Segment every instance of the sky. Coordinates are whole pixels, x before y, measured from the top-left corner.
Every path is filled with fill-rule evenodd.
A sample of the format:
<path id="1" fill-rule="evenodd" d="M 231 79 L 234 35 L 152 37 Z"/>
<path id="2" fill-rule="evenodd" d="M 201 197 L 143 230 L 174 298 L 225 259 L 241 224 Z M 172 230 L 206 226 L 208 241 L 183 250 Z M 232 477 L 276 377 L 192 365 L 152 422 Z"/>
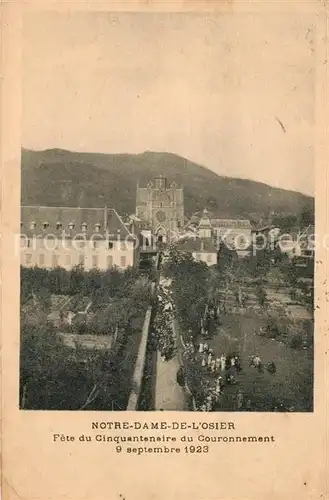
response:
<path id="1" fill-rule="evenodd" d="M 23 26 L 23 97 L 22 146 L 31 149 L 61 148 L 76 151 L 119 153 L 140 153 L 147 150 L 175 153 L 202 165 L 221 175 L 251 179 L 309 194 L 314 192 L 313 138 L 314 132 L 314 81 L 315 75 L 314 26 L 309 14 L 225 14 L 168 13 L 39 12 L 25 14 Z"/>

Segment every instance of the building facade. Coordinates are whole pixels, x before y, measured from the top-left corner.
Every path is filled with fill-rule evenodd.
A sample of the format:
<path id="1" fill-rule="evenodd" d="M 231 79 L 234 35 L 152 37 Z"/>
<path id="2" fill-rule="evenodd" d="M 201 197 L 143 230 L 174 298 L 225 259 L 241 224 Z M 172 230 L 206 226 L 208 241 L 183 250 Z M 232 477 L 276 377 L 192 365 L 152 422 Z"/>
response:
<path id="1" fill-rule="evenodd" d="M 195 237 L 197 238 L 188 239 L 184 241 L 177 242 L 176 247 L 177 251 L 185 253 L 186 252 L 190 253 L 194 259 L 199 262 L 203 262 L 210 266 L 214 265 L 218 263 L 218 251 L 217 249 L 210 239 Z"/>
<path id="2" fill-rule="evenodd" d="M 215 238 L 222 241 L 232 248 L 238 251 L 245 251 L 251 246 L 252 242 L 252 227 L 250 221 L 245 219 L 222 219 L 212 218 L 210 220 L 213 230 Z"/>
<path id="3" fill-rule="evenodd" d="M 198 225 L 198 234 L 200 238 L 204 238 L 207 239 L 212 238 L 213 234 L 213 229 L 209 216 L 209 212 L 205 209 L 204 209 Z"/>
<path id="4" fill-rule="evenodd" d="M 204 209 L 200 217 L 196 227 L 198 236 L 202 238 L 211 238 L 217 247 L 222 241 L 226 244 L 228 248 L 234 249 L 239 253 L 244 252 L 252 245 L 252 227 L 250 221 L 246 219 L 224 219 L 211 217 L 207 209 Z"/>
<path id="5" fill-rule="evenodd" d="M 28 267 L 39 267 L 47 269 L 61 267 L 69 270 L 76 266 L 82 266 L 85 270 L 96 269 L 105 270 L 112 267 L 123 269 L 135 266 L 139 258 L 139 246 L 136 236 L 131 233 L 115 210 L 107 208 L 84 208 L 62 207 L 28 206 L 21 206 L 21 226 L 20 245 L 21 265 Z"/>
<path id="6" fill-rule="evenodd" d="M 136 216 L 140 219 L 148 223 L 149 228 L 158 241 L 169 242 L 173 239 L 175 234 L 184 226 L 184 203 L 183 188 L 178 186 L 174 181 L 169 186 L 165 177 L 160 176 L 155 178 L 153 182 L 149 182 L 146 187 L 137 187 L 136 200 Z"/>
<path id="7" fill-rule="evenodd" d="M 278 246 L 282 252 L 287 254 L 291 258 L 295 257 L 296 258 L 314 259 L 315 255 L 315 244 L 316 240 L 315 235 L 315 229 L 313 225 L 309 225 L 309 226 L 303 229 L 298 230 L 294 229 L 289 232 L 281 234 L 278 242 Z"/>

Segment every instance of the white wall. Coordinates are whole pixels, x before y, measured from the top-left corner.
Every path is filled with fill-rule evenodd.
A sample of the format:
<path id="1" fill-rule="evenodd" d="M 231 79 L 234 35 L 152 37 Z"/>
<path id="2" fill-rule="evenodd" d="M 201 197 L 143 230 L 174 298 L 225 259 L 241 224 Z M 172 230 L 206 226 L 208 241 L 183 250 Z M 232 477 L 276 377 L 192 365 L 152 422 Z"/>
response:
<path id="1" fill-rule="evenodd" d="M 198 252 L 193 252 L 192 255 L 195 260 L 203 262 L 210 266 L 216 264 L 217 262 L 217 255 L 216 253 Z"/>
<path id="2" fill-rule="evenodd" d="M 198 232 L 199 237 L 204 238 L 211 238 L 212 233 L 211 230 L 212 229 L 202 228 L 204 229 L 199 229 Z"/>
<path id="3" fill-rule="evenodd" d="M 82 241 L 79 249 L 79 242 L 68 240 L 60 241 L 54 246 L 51 241 L 46 241 L 43 239 L 26 240 L 21 238 L 21 264 L 26 267 L 32 267 L 36 266 L 49 269 L 59 266 L 68 270 L 75 266 L 83 263 L 84 268 L 87 270 L 94 268 L 105 270 L 109 267 L 116 266 L 123 269 L 136 264 L 137 254 L 134 241 L 125 242 L 113 241 L 113 248 L 108 248 L 108 241 Z"/>
<path id="4" fill-rule="evenodd" d="M 234 243 L 238 249 L 239 247 L 236 245 L 241 245 L 241 250 L 246 250 L 244 249 L 251 245 L 252 241 L 251 229 L 243 228 L 244 229 L 236 228 L 231 229 L 226 227 L 215 227 L 214 231 L 217 238 L 221 238 L 225 240 L 231 247 Z"/>

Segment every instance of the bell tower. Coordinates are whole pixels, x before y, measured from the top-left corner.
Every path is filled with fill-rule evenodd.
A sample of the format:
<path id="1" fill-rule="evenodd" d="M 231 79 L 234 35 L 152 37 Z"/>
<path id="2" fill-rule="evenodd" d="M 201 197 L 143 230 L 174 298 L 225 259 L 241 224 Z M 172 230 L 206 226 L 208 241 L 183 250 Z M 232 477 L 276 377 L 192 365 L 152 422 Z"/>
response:
<path id="1" fill-rule="evenodd" d="M 178 186 L 175 182 L 169 184 L 163 175 L 159 175 L 152 182 L 148 182 L 145 188 L 137 186 L 136 207 L 136 216 L 148 223 L 150 229 L 153 233 L 155 237 L 164 242 L 169 242 L 176 232 L 178 228 L 182 227 L 184 222 L 184 211 L 183 188 Z"/>
<path id="2" fill-rule="evenodd" d="M 155 189 L 161 190 L 165 190 L 167 182 L 165 176 L 164 178 L 161 174 L 153 180 L 155 180 Z"/>

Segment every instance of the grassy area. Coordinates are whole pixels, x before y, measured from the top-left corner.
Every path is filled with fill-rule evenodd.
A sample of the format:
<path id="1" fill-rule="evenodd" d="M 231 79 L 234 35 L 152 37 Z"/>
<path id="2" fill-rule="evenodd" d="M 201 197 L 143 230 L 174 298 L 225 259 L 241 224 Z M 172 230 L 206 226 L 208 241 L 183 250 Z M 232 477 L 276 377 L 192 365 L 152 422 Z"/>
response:
<path id="1" fill-rule="evenodd" d="M 238 408 L 236 397 L 239 390 L 243 392 L 245 404 L 249 399 L 249 405 L 243 407 L 252 411 L 313 411 L 313 314 L 306 306 L 312 303 L 295 305 L 291 303 L 290 290 L 299 290 L 294 265 L 290 261 L 271 258 L 269 253 L 258 257 L 255 268 L 250 263 L 234 259 L 234 255 L 219 255 L 219 265 L 210 267 L 193 260 L 192 255 L 182 255 L 173 248 L 169 252 L 164 271 L 171 279 L 178 323 L 184 340 L 200 342 L 201 321 L 207 313 L 207 306 L 211 306 L 220 311 L 222 324 L 218 329 L 214 320 L 210 320 L 207 327 L 213 336 L 209 343 L 218 357 L 235 353 L 239 355 L 242 363 L 242 371 L 237 374 L 237 385 L 226 386 L 218 404 L 218 411 L 231 411 Z M 192 347 L 192 354 L 187 353 L 185 365 L 190 378 L 189 385 L 194 394 L 201 396 L 207 392 L 204 381 L 211 378 L 201 366 L 200 359 L 195 363 Z M 262 373 L 250 366 L 251 356 L 259 355 L 265 368 Z M 274 363 L 277 371 L 272 374 L 266 370 L 267 363 Z M 262 326 L 264 335 L 259 335 Z M 307 286 L 311 287 L 312 279 Z M 215 386 L 214 378 L 211 385 Z"/>
<path id="2" fill-rule="evenodd" d="M 240 355 L 242 363 L 242 371 L 237 375 L 238 384 L 234 386 L 227 386 L 221 399 L 218 410 L 227 411 L 234 409 L 236 405 L 236 394 L 238 390 L 242 390 L 246 398 L 250 399 L 252 410 L 257 411 L 271 411 L 282 403 L 284 409 L 292 409 L 296 411 L 312 411 L 313 375 L 313 353 L 312 349 L 302 350 L 292 349 L 278 341 L 262 337 L 254 332 L 265 326 L 264 320 L 256 316 L 244 316 L 229 314 L 222 317 L 222 325 L 218 328 L 215 336 L 208 342 L 218 356 L 235 352 Z M 276 373 L 272 375 L 265 369 L 263 373 L 259 373 L 256 369 L 250 366 L 250 357 L 256 354 L 260 356 L 264 365 L 269 362 L 274 362 L 276 366 Z"/>

